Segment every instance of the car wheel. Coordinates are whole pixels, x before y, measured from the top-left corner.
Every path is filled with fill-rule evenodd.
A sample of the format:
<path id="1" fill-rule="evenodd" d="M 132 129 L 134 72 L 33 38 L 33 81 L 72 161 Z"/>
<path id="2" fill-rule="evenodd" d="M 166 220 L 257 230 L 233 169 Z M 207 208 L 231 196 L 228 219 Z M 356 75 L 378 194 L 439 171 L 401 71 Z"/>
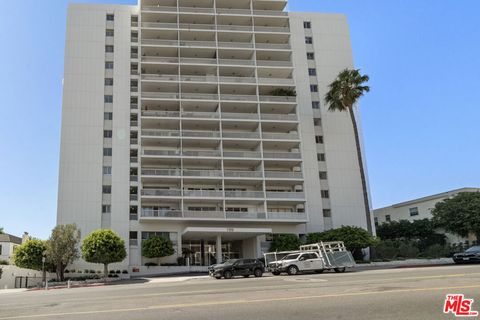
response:
<path id="1" fill-rule="evenodd" d="M 346 268 L 344 267 L 340 267 L 342 268 L 334 268 L 334 271 L 337 273 L 341 273 L 345 272 Z"/>
<path id="2" fill-rule="evenodd" d="M 290 275 L 294 275 L 298 274 L 298 268 L 294 265 L 290 266 L 289 266 L 287 270 L 287 273 Z"/>
<path id="3" fill-rule="evenodd" d="M 319 270 L 315 270 L 315 274 L 316 273 L 320 274 L 324 272 L 324 269 L 317 269 Z"/>
<path id="4" fill-rule="evenodd" d="M 233 275 L 231 271 L 225 271 L 224 274 L 224 278 L 227 279 L 231 279 Z"/>
<path id="5" fill-rule="evenodd" d="M 281 274 L 282 273 L 276 271 L 271 273 L 274 275 L 277 276 Z"/>
<path id="6" fill-rule="evenodd" d="M 220 276 L 215 276 L 216 279 L 219 280 L 223 277 Z"/>
<path id="7" fill-rule="evenodd" d="M 257 268 L 257 269 L 254 270 L 254 276 L 257 277 L 262 277 L 263 273 L 262 270 Z"/>

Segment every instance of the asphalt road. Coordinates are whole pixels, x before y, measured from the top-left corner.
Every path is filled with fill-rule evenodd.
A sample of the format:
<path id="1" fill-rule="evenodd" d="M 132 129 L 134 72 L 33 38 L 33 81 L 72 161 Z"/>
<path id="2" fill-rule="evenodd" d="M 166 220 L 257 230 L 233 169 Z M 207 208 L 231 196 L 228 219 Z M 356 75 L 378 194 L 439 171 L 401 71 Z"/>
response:
<path id="1" fill-rule="evenodd" d="M 159 278 L 148 282 L 85 288 L 9 293 L 0 294 L 0 320 L 11 319 L 175 319 L 181 320 L 196 319 L 248 320 L 259 319 L 265 320 L 318 319 L 402 319 L 454 319 L 453 315 L 443 315 L 442 309 L 446 293 L 462 293 L 467 298 L 475 299 L 473 308 L 480 311 L 480 265 L 354 271 L 341 274 L 330 273 L 275 277 L 267 274 L 261 278 L 237 278 L 229 280 L 218 280 L 207 277 L 185 280 Z"/>

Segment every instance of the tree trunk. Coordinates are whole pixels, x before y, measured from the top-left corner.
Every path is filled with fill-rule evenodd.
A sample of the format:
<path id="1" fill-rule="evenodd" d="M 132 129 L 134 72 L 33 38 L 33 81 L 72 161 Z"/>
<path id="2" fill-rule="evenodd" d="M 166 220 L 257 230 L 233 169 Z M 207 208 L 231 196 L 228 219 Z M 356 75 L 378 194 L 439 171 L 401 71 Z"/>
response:
<path id="1" fill-rule="evenodd" d="M 108 275 L 108 264 L 104 264 L 104 276 L 106 282 Z"/>
<path id="2" fill-rule="evenodd" d="M 362 157 L 360 141 L 359 137 L 357 124 L 354 113 L 353 107 L 348 108 L 350 115 L 354 132 L 355 139 L 356 145 L 357 157 L 359 165 L 362 185 L 364 202 L 365 210 L 367 225 L 367 229 L 370 234 L 373 234 L 369 202 L 367 190 L 367 187 L 365 174 Z"/>

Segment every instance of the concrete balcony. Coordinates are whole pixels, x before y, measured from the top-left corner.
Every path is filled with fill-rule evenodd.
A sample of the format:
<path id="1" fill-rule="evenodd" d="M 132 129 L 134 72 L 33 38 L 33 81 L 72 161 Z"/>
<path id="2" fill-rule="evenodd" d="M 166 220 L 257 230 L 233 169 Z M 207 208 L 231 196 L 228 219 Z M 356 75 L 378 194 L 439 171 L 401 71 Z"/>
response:
<path id="1" fill-rule="evenodd" d="M 197 151 L 183 151 L 183 156 L 188 157 L 219 157 L 221 156 L 221 152 L 218 150 L 201 150 Z"/>
<path id="2" fill-rule="evenodd" d="M 199 211 L 187 210 L 185 211 L 184 212 L 184 216 L 185 218 L 206 219 L 215 219 L 213 220 L 221 219 L 221 220 L 225 219 L 225 213 L 222 211 Z"/>
<path id="3" fill-rule="evenodd" d="M 294 80 L 290 78 L 258 78 L 258 82 L 259 84 L 278 85 L 286 85 L 293 86 L 294 84 Z"/>
<path id="4" fill-rule="evenodd" d="M 288 44 L 276 43 L 256 43 L 255 46 L 258 49 L 280 50 L 291 50 L 291 45 L 287 43 Z"/>
<path id="5" fill-rule="evenodd" d="M 152 117 L 171 118 L 178 118 L 180 115 L 180 113 L 176 111 L 160 111 L 146 110 L 141 112 L 142 117 Z"/>
<path id="6" fill-rule="evenodd" d="M 181 131 L 182 138 L 183 137 L 200 137 L 215 138 L 220 137 L 220 132 L 218 131 L 191 131 L 183 130 L 185 131 Z"/>
<path id="7" fill-rule="evenodd" d="M 222 171 L 220 170 L 183 170 L 183 176 L 186 177 L 222 177 Z"/>
<path id="8" fill-rule="evenodd" d="M 290 28 L 288 27 L 279 27 L 261 26 L 255 26 L 254 29 L 254 31 L 259 32 L 280 33 L 288 33 L 290 32 Z M 266 12 L 268 12 L 267 10 Z"/>
<path id="9" fill-rule="evenodd" d="M 205 190 L 184 190 L 183 192 L 183 196 L 186 197 L 190 197 L 209 198 L 216 198 L 223 197 L 223 191 Z"/>
<path id="10" fill-rule="evenodd" d="M 258 66 L 278 67 L 293 67 L 293 63 L 290 61 L 285 61 L 267 60 L 258 60 L 256 61 Z"/>
<path id="11" fill-rule="evenodd" d="M 258 132 L 233 132 L 223 131 L 222 133 L 222 137 L 225 138 L 244 139 L 259 139 L 260 137 L 260 133 Z"/>
<path id="12" fill-rule="evenodd" d="M 273 96 L 261 95 L 259 98 L 261 102 L 271 102 L 290 103 L 296 103 L 296 96 Z"/>
<path id="13" fill-rule="evenodd" d="M 222 119 L 230 119 L 241 120 L 252 119 L 257 120 L 259 117 L 260 116 L 256 113 L 225 113 L 223 111 L 221 115 Z"/>
<path id="14" fill-rule="evenodd" d="M 223 100 L 236 101 L 234 100 L 241 101 L 258 101 L 258 97 L 255 95 L 245 95 L 227 94 L 221 94 L 220 99 Z"/>
<path id="15" fill-rule="evenodd" d="M 142 136 L 159 137 L 180 137 L 180 131 L 178 130 L 165 130 L 149 129 L 145 129 L 141 131 Z"/>
<path id="16" fill-rule="evenodd" d="M 301 159 L 301 153 L 297 152 L 268 152 L 268 151 L 263 153 L 264 158 L 279 159 Z"/>
<path id="17" fill-rule="evenodd" d="M 239 212 L 227 211 L 226 214 L 226 219 L 229 220 L 265 220 L 266 218 L 266 213 L 264 212 Z"/>
<path id="18" fill-rule="evenodd" d="M 276 140 L 298 140 L 299 138 L 299 134 L 297 133 L 272 133 L 262 132 L 262 137 L 263 139 Z"/>
<path id="19" fill-rule="evenodd" d="M 264 192 L 262 191 L 225 191 L 225 197 L 232 198 L 264 198 Z"/>
<path id="20" fill-rule="evenodd" d="M 282 221 L 289 222 L 291 221 L 306 222 L 308 221 L 307 214 L 304 212 L 267 212 L 267 219 L 273 221 Z"/>
<path id="21" fill-rule="evenodd" d="M 179 169 L 142 169 L 141 172 L 142 176 L 176 176 L 180 177 L 181 175 L 181 170 Z"/>
<path id="22" fill-rule="evenodd" d="M 182 211 L 180 210 L 155 210 L 146 208 L 142 208 L 141 212 L 140 213 L 140 218 L 181 218 L 182 216 Z"/>
<path id="23" fill-rule="evenodd" d="M 223 153 L 223 157 L 228 158 L 261 158 L 261 152 L 251 151 L 224 151 Z"/>
<path id="24" fill-rule="evenodd" d="M 179 189 L 142 189 L 141 191 L 141 195 L 144 196 L 163 197 L 180 197 L 181 195 L 181 190 Z"/>
<path id="25" fill-rule="evenodd" d="M 298 121 L 298 117 L 297 114 L 268 114 L 262 113 L 260 116 L 261 120 L 267 120 L 286 121 Z"/>
<path id="26" fill-rule="evenodd" d="M 305 199 L 305 197 L 304 192 L 277 192 L 267 191 L 266 194 L 267 198 L 274 199 L 301 199 L 301 200 Z"/>
<path id="27" fill-rule="evenodd" d="M 288 179 L 298 180 L 302 180 L 303 178 L 303 173 L 301 172 L 291 172 L 273 171 L 265 171 L 265 177 L 268 178 Z"/>
<path id="28" fill-rule="evenodd" d="M 262 171 L 224 171 L 224 177 L 227 178 L 263 178 L 263 176 Z"/>
<path id="29" fill-rule="evenodd" d="M 161 150 L 143 149 L 142 154 L 142 155 L 149 156 L 169 156 L 167 157 L 175 156 L 179 156 L 181 155 L 181 151 L 179 150 Z"/>

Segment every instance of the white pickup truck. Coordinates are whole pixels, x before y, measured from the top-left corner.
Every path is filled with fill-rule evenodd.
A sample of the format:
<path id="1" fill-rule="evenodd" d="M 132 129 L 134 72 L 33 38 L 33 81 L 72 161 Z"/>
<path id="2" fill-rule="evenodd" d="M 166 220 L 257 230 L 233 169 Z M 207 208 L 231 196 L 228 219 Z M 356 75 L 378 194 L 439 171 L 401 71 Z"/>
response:
<path id="1" fill-rule="evenodd" d="M 278 275 L 285 272 L 290 275 L 294 275 L 300 272 L 309 271 L 313 271 L 317 273 L 321 273 L 325 270 L 333 270 L 338 273 L 345 272 L 346 268 L 355 266 L 354 260 L 351 254 L 345 247 L 343 242 L 338 241 L 336 242 L 322 242 L 314 244 L 300 246 L 300 250 L 296 251 L 275 252 L 265 253 L 265 262 L 267 270 L 272 272 L 273 275 Z"/>

